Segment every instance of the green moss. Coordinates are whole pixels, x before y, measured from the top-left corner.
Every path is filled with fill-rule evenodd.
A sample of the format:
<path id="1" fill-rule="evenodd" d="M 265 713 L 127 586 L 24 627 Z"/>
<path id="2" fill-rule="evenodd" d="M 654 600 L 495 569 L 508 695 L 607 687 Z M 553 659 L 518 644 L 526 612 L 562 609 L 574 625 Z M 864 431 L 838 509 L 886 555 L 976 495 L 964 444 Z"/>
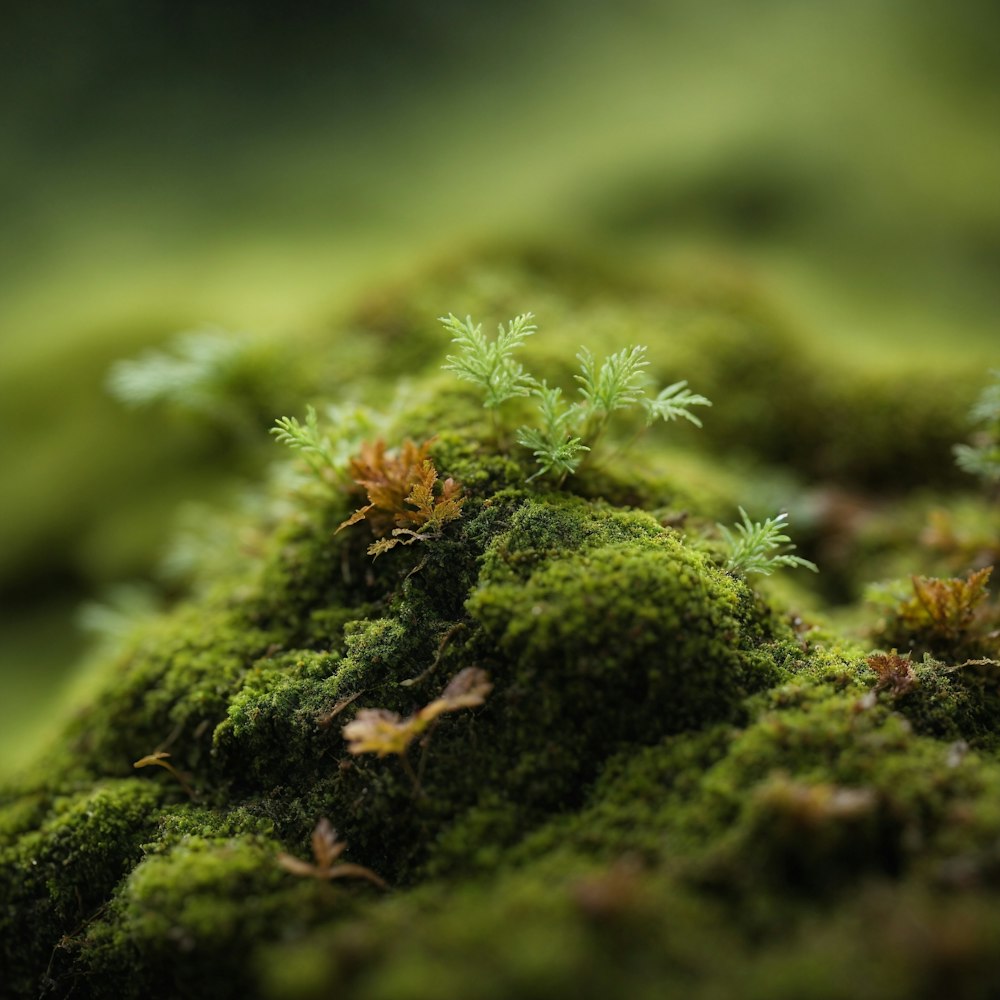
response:
<path id="1" fill-rule="evenodd" d="M 146 857 L 119 886 L 103 919 L 71 946 L 84 975 L 101 983 L 103 991 L 123 997 L 157 995 L 239 997 L 252 988 L 252 973 L 241 945 L 246 940 L 266 940 L 303 929 L 322 912 L 343 902 L 332 887 L 292 879 L 275 864 L 276 846 L 272 841 L 249 837 L 224 839 L 188 836 L 162 853 Z"/>
<path id="2" fill-rule="evenodd" d="M 4 989 L 14 995 L 28 995 L 47 985 L 61 964 L 53 959 L 62 938 L 77 933 L 100 909 L 117 883 L 140 858 L 142 843 L 153 835 L 163 799 L 156 787 L 133 779 L 99 782 L 86 791 L 56 798 L 38 826 L 0 848 L 0 935 L 4 941 Z"/>
<path id="3" fill-rule="evenodd" d="M 935 906 L 969 922 L 968 982 L 992 983 L 986 957 L 998 951 L 991 907 L 1000 888 L 1000 765 L 995 758 L 1000 699 L 995 663 L 914 663 L 912 685 L 883 686 L 823 598 L 852 596 L 885 551 L 903 552 L 905 531 L 879 551 L 850 517 L 837 535 L 829 496 L 803 493 L 802 481 L 833 470 L 844 486 L 902 484 L 924 475 L 945 487 L 951 475 L 932 456 L 952 427 L 951 394 L 925 375 L 933 406 L 908 397 L 916 428 L 899 441 L 900 387 L 818 364 L 752 295 L 625 282 L 630 299 L 593 311 L 588 282 L 548 258 L 486 263 L 468 311 L 509 315 L 508 299 L 535 292 L 554 310 L 552 346 L 530 344 L 532 370 L 560 378 L 569 346 L 616 347 L 625 327 L 667 324 L 678 332 L 657 362 L 666 381 L 680 373 L 717 401 L 706 443 L 722 450 L 741 440 L 750 464 L 722 464 L 664 449 L 652 435 L 646 452 L 599 456 L 569 492 L 536 493 L 525 483 L 528 455 L 496 438 L 467 394 L 429 376 L 392 419 L 387 441 L 432 437 L 435 467 L 464 485 L 464 514 L 433 541 L 400 547 L 372 562 L 367 524 L 337 530 L 361 498 L 321 483 L 269 488 L 231 519 L 174 609 L 142 625 L 105 663 L 93 696 L 36 766 L 4 789 L 0 801 L 3 987 L 13 995 L 370 997 L 483 996 L 837 995 L 825 979 L 846 955 L 866 974 L 851 995 L 901 995 L 919 981 L 905 963 L 941 977 L 947 954 L 894 943 L 902 924 L 891 908 L 912 906 L 923 933 L 943 933 Z M 758 589 L 722 569 L 712 531 L 746 496 L 763 507 L 801 509 L 804 550 L 812 557 L 841 545 L 841 569 L 812 593 L 799 582 Z M 349 753 L 341 729 L 363 708 L 410 716 L 435 699 L 461 669 L 485 669 L 493 686 L 484 704 L 444 715 L 401 758 Z M 279 850 L 309 859 L 313 827 L 325 815 L 348 845 L 342 860 L 371 867 L 395 887 L 384 897 L 366 883 L 295 878 L 277 864 Z M 469 278 L 461 268 L 434 278 L 384 330 L 394 306 L 369 318 L 386 341 L 403 346 L 412 321 L 421 365 L 433 355 L 423 296 L 439 298 Z M 158 748 L 191 780 L 194 798 L 164 769 L 131 766 Z M 781 455 L 786 468 L 757 471 L 752 463 Z M 916 503 L 901 525 L 920 525 Z M 942 561 L 970 551 L 957 541 Z"/>
<path id="4" fill-rule="evenodd" d="M 963 741 L 980 751 L 995 751 L 1000 745 L 1000 663 L 986 659 L 951 666 L 928 657 L 912 666 L 912 683 L 894 695 L 887 692 L 883 697 L 910 720 L 918 731 L 944 740 Z"/>

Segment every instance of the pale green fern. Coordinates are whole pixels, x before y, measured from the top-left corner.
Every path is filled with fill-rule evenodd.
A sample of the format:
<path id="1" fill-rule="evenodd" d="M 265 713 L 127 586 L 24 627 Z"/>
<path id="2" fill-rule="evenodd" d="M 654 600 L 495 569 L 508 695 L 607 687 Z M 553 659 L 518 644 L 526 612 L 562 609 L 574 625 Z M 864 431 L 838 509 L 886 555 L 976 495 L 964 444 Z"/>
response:
<path id="1" fill-rule="evenodd" d="M 385 419 L 365 406 L 329 406 L 326 411 L 326 420 L 321 424 L 315 407 L 308 405 L 304 424 L 294 417 L 279 417 L 270 431 L 277 441 L 289 447 L 303 459 L 320 479 L 333 478 L 340 481 L 346 479 L 348 463 L 366 438 L 382 430 Z"/>
<path id="2" fill-rule="evenodd" d="M 552 474 L 562 479 L 575 472 L 586 453 L 590 450 L 579 437 L 572 433 L 575 416 L 575 407 L 563 403 L 561 390 L 557 387 L 549 388 L 543 380 L 534 391 L 540 401 L 539 409 L 542 425 L 541 429 L 530 427 L 521 427 L 516 434 L 518 443 L 531 450 L 540 467 L 530 478 L 528 482 L 544 474 Z"/>
<path id="3" fill-rule="evenodd" d="M 742 521 L 734 525 L 734 531 L 720 524 L 716 525 L 722 534 L 728 551 L 726 565 L 727 570 L 745 575 L 755 574 L 770 575 L 780 567 L 804 567 L 818 573 L 818 567 L 810 561 L 790 553 L 795 547 L 784 530 L 787 526 L 787 513 L 781 513 L 762 522 L 752 522 L 744 509 L 739 507 Z"/>
<path id="4" fill-rule="evenodd" d="M 641 345 L 627 347 L 598 362 L 585 346 L 577 355 L 581 371 L 575 375 L 581 399 L 572 403 L 563 401 L 561 391 L 535 379 L 511 355 L 535 329 L 530 312 L 511 320 L 506 329 L 501 324 L 497 338 L 490 342 L 469 316 L 463 322 L 450 314 L 440 320 L 452 333 L 461 353 L 449 356 L 443 368 L 484 389 L 484 405 L 495 419 L 496 409 L 508 399 L 532 395 L 538 400 L 538 426 L 526 425 L 517 429 L 516 441 L 531 451 L 540 468 L 530 479 L 549 474 L 561 483 L 569 475 L 574 474 L 605 432 L 612 414 L 635 408 L 644 410 L 647 427 L 658 419 L 668 421 L 683 418 L 700 427 L 702 422 L 691 412 L 691 407 L 712 405 L 707 398 L 686 390 L 686 380 L 675 383 L 651 398 L 647 396 L 646 347 Z"/>
<path id="5" fill-rule="evenodd" d="M 270 433 L 275 436 L 276 440 L 299 453 L 315 472 L 322 474 L 324 468 L 336 467 L 336 462 L 331 442 L 327 434 L 320 430 L 317 413 L 313 405 L 308 405 L 306 411 L 306 422 L 302 424 L 294 417 L 281 417 L 276 420 L 276 426 L 270 429 Z"/>
<path id="6" fill-rule="evenodd" d="M 494 410 L 507 400 L 520 396 L 527 396 L 537 383 L 513 357 L 513 352 L 524 344 L 525 339 L 536 331 L 531 312 L 516 316 L 505 328 L 500 323 L 496 339 L 491 341 L 482 332 L 481 324 L 474 324 L 470 316 L 462 321 L 452 314 L 440 318 L 440 322 L 453 334 L 453 342 L 458 348 L 458 354 L 447 356 L 444 370 L 454 372 L 459 378 L 477 384 L 484 392 L 484 407 Z"/>
<path id="7" fill-rule="evenodd" d="M 984 389 L 970 413 L 971 419 L 977 424 L 982 425 L 976 434 L 976 444 L 959 444 L 953 447 L 957 464 L 966 472 L 978 476 L 987 482 L 1000 483 L 1000 369 L 991 372 L 994 381 Z"/>
<path id="8" fill-rule="evenodd" d="M 687 390 L 687 380 L 682 380 L 662 389 L 654 398 L 643 397 L 639 401 L 647 416 L 647 427 L 659 418 L 667 422 L 680 418 L 686 419 L 699 428 L 703 426 L 701 420 L 689 410 L 693 406 L 711 406 L 711 402 L 705 397 Z"/>

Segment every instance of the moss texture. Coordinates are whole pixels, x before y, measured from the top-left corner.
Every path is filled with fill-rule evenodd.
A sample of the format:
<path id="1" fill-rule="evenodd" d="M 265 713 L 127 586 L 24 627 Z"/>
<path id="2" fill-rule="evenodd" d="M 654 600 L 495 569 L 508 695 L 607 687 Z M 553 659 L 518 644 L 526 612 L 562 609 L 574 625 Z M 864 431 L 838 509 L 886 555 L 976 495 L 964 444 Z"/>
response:
<path id="1" fill-rule="evenodd" d="M 494 310 L 532 293 L 555 311 L 558 343 L 592 332 L 610 342 L 623 324 L 673 323 L 683 334 L 664 358 L 715 399 L 708 456 L 674 454 L 661 444 L 611 457 L 557 492 L 528 488 L 524 453 L 496 443 L 469 394 L 433 373 L 395 414 L 389 440 L 434 435 L 433 460 L 467 490 L 463 516 L 435 539 L 370 560 L 368 526 L 336 529 L 357 505 L 357 495 L 320 482 L 262 488 L 257 502 L 220 516 L 222 542 L 206 545 L 186 599 L 140 626 L 101 666 L 99 686 L 47 754 L 0 793 L 0 982 L 5 996 L 357 998 L 631 996 L 940 996 L 989 996 L 999 988 L 1000 672 L 993 609 L 957 637 L 976 657 L 947 657 L 930 633 L 912 637 L 934 654 L 900 668 L 906 679 L 888 685 L 865 655 L 879 642 L 878 612 L 861 610 L 860 587 L 884 563 L 917 574 L 963 560 L 960 541 L 873 543 L 873 522 L 889 513 L 892 489 L 917 473 L 944 490 L 953 479 L 940 444 L 960 437 L 963 379 L 905 389 L 914 418 L 901 439 L 895 385 L 818 366 L 769 321 L 760 303 L 643 287 L 579 261 L 482 260 L 478 283 L 465 272 L 437 276 L 358 317 L 388 341 L 430 345 L 427 323 L 450 288 L 493 289 L 474 303 Z M 804 552 L 840 552 L 839 568 L 813 592 L 790 580 L 764 591 L 724 569 L 712 523 L 745 499 L 744 486 L 760 505 L 780 493 L 802 515 Z M 403 756 L 351 755 L 340 729 L 365 708 L 413 715 L 471 665 L 487 671 L 493 687 L 482 705 L 442 716 Z M 392 886 L 386 894 L 365 881 L 300 878 L 278 863 L 281 852 L 308 861 L 313 827 L 325 815 L 348 846 L 342 860 L 371 868 Z M 803 609 L 847 596 L 872 631 L 867 639 Z M 751 483 L 711 455 L 738 442 L 760 462 L 782 455 L 784 469 L 758 467 Z M 847 518 L 815 479 L 832 471 L 865 518 Z M 963 515 L 984 553 L 993 513 L 968 499 Z M 134 761 L 164 750 L 178 775 Z M 586 291 L 599 276 L 605 309 L 603 325 Z M 862 505 L 874 484 L 884 489 L 879 512 Z"/>

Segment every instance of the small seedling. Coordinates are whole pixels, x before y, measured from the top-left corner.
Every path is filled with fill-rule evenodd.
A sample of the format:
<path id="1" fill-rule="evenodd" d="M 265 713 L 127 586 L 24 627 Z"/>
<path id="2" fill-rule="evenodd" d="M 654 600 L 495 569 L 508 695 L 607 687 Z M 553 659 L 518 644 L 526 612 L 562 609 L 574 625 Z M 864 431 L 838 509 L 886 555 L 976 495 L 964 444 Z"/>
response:
<path id="1" fill-rule="evenodd" d="M 818 567 L 810 561 L 790 553 L 795 547 L 790 538 L 784 531 L 787 526 L 787 513 L 781 513 L 762 522 L 752 522 L 744 509 L 739 507 L 742 521 L 735 524 L 732 530 L 721 524 L 717 525 L 723 536 L 727 549 L 726 570 L 744 575 L 754 574 L 769 575 L 781 567 L 803 567 L 818 573 Z"/>
<path id="2" fill-rule="evenodd" d="M 313 878 L 319 880 L 331 880 L 341 878 L 360 878 L 371 882 L 383 890 L 389 888 L 383 879 L 367 867 L 356 864 L 337 861 L 347 847 L 346 843 L 338 840 L 337 833 L 330 822 L 326 817 L 322 817 L 314 829 L 311 840 L 314 862 L 310 863 L 283 852 L 278 854 L 277 863 L 286 871 L 296 876 Z"/>

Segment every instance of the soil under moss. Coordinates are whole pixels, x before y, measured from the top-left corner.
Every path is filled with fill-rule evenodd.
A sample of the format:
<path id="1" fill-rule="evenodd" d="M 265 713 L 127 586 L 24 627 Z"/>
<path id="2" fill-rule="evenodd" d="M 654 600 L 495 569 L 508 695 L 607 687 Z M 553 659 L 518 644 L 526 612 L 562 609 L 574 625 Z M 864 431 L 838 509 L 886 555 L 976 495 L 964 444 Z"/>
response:
<path id="1" fill-rule="evenodd" d="M 437 276 L 359 312 L 356 325 L 431 361 L 409 400 L 393 414 L 390 442 L 435 435 L 434 463 L 466 489 L 464 513 L 437 538 L 370 559 L 366 525 L 336 531 L 358 498 L 326 482 L 264 488 L 253 512 L 225 512 L 184 602 L 143 625 L 104 663 L 100 690 L 69 722 L 60 741 L 0 797 L 0 987 L 4 996 L 356 998 L 689 996 L 986 997 L 1000 990 L 1000 663 L 994 608 L 970 622 L 967 646 L 941 648 L 931 635 L 907 635 L 918 655 L 905 679 L 888 684 L 865 659 L 879 634 L 878 612 L 861 609 L 860 585 L 890 573 L 962 572 L 991 562 L 997 550 L 997 509 L 970 497 L 957 502 L 947 445 L 960 438 L 974 373 L 907 383 L 818 364 L 752 295 L 639 284 L 577 260 L 506 256 Z M 461 307 L 503 315 L 541 300 L 554 313 L 554 344 L 613 341 L 621 329 L 678 331 L 654 356 L 663 373 L 684 376 L 715 401 L 700 453 L 673 452 L 667 436 L 610 459 L 556 491 L 528 487 L 526 456 L 496 445 L 468 393 L 435 374 L 428 322 L 466 288 Z M 834 567 L 813 591 L 792 580 L 764 592 L 724 569 L 713 521 L 778 496 L 801 515 L 803 550 Z M 341 728 L 364 708 L 412 715 L 470 665 L 486 671 L 493 686 L 483 705 L 444 715 L 404 757 L 349 754 Z M 281 851 L 308 860 L 313 829 L 326 816 L 349 846 L 343 860 L 371 868 L 392 886 L 296 877 L 278 862 Z M 876 638 L 832 625 L 822 605 L 847 598 Z M 134 769 L 133 761 L 163 750 L 192 790 L 163 768 Z M 934 504 L 894 492 L 915 481 L 939 490 Z M 557 353 L 536 360 L 558 377 Z"/>

